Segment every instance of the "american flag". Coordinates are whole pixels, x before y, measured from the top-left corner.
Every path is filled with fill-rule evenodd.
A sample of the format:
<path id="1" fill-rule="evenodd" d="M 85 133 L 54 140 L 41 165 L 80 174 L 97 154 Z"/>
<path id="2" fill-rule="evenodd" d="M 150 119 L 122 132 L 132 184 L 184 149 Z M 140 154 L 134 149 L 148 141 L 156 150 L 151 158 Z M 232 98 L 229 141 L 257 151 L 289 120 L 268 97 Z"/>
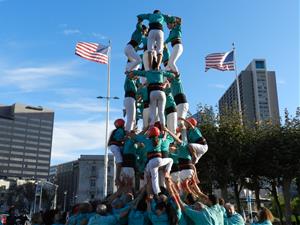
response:
<path id="1" fill-rule="evenodd" d="M 91 61 L 98 62 L 96 63 L 108 64 L 108 52 L 110 47 L 108 46 L 101 45 L 97 43 L 85 42 L 78 42 L 76 45 L 75 54 L 81 57 Z"/>
<path id="2" fill-rule="evenodd" d="M 209 70 L 210 68 L 219 70 L 224 71 L 231 71 L 235 69 L 234 60 L 234 52 L 233 50 L 225 53 L 214 53 L 210 54 L 205 57 L 205 62 L 206 66 L 205 68 L 205 72 Z"/>

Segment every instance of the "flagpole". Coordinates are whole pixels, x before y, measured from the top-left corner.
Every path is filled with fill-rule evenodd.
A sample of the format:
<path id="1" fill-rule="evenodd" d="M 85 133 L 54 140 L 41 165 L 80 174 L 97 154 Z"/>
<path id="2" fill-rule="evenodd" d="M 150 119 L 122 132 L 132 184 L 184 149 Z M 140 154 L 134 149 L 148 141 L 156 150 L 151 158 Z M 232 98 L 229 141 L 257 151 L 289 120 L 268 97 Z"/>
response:
<path id="1" fill-rule="evenodd" d="M 232 45 L 233 49 L 233 57 L 234 63 L 235 73 L 237 88 L 238 105 L 239 114 L 241 122 L 241 124 L 243 124 L 242 115 L 241 100 L 240 95 L 240 91 L 239 84 L 238 75 L 236 63 L 235 54 L 235 45 L 233 41 Z"/>
<path id="2" fill-rule="evenodd" d="M 109 39 L 108 59 L 107 70 L 108 71 L 107 76 L 107 89 L 106 108 L 106 126 L 105 143 L 105 147 L 104 166 L 104 173 L 103 192 L 103 197 L 104 199 L 107 195 L 107 179 L 108 161 L 108 139 L 109 121 L 109 114 L 110 88 L 110 65 L 111 47 L 111 43 Z"/>

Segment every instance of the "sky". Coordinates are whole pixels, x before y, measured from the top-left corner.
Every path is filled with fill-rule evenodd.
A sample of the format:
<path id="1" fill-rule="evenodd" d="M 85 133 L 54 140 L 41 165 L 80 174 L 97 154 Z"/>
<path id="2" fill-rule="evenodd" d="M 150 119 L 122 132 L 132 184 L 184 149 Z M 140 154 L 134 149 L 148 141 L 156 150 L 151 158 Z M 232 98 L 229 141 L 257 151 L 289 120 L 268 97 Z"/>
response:
<path id="1" fill-rule="evenodd" d="M 111 68 L 111 96 L 118 96 L 120 100 L 111 100 L 110 117 L 110 131 L 114 119 L 122 117 L 123 101 L 123 85 L 126 60 L 124 49 L 135 27 L 137 20 L 136 15 L 151 12 L 155 9 L 160 9 L 162 13 L 181 17 L 183 22 L 182 26 L 184 51 L 177 64 L 181 73 L 183 83 L 192 114 L 196 112 L 198 103 L 216 106 L 219 99 L 235 78 L 234 72 L 223 72 L 211 70 L 205 73 L 204 57 L 209 53 L 230 51 L 233 41 L 236 47 L 236 61 L 238 71 L 244 70 L 253 58 L 266 59 L 267 69 L 276 72 L 277 86 L 281 117 L 286 107 L 293 115 L 300 101 L 299 82 L 299 0 L 228 0 L 186 1 L 172 0 L 160 1 L 130 0 L 122 1 L 112 0 L 108 1 L 88 0 L 63 1 L 59 0 L 0 0 L 0 104 L 11 105 L 17 102 L 29 105 L 40 106 L 54 110 L 55 114 L 51 165 L 77 159 L 82 154 L 103 154 L 105 141 L 106 102 L 95 97 L 106 96 L 107 86 L 107 66 L 82 59 L 74 54 L 75 46 L 78 41 L 87 41 L 107 44 L 110 39 L 112 47 Z M 169 32 L 165 26 L 165 38 Z"/>

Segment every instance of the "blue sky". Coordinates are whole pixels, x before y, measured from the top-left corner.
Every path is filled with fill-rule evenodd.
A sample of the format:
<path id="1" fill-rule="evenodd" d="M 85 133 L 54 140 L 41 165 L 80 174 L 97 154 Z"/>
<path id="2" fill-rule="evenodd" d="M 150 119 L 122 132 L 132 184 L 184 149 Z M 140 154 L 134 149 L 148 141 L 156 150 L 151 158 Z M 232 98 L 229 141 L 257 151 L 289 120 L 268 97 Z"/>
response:
<path id="1" fill-rule="evenodd" d="M 111 102 L 111 120 L 121 117 L 123 105 L 123 82 L 126 59 L 123 52 L 126 44 L 129 40 L 135 26 L 137 14 L 151 12 L 155 9 L 160 9 L 163 13 L 183 17 L 183 36 L 184 52 L 177 64 L 181 72 L 184 86 L 190 104 L 191 112 L 195 112 L 197 103 L 216 105 L 221 96 L 234 79 L 234 72 L 220 72 L 211 70 L 204 74 L 204 56 L 210 53 L 230 50 L 233 40 L 236 45 L 236 55 L 238 70 L 242 70 L 255 58 L 266 58 L 268 70 L 276 71 L 278 93 L 281 116 L 284 108 L 288 108 L 292 114 L 299 105 L 299 0 L 284 1 L 280 0 L 177 1 L 141 1 L 135 0 L 121 1 L 113 0 L 109 1 L 83 0 L 69 1 L 53 0 L 49 1 L 31 0 L 0 0 L 0 103 L 9 105 L 17 102 L 34 105 L 40 105 L 55 110 L 55 119 L 52 155 L 52 165 L 75 159 L 81 154 L 100 154 L 104 152 L 105 108 L 105 101 L 96 99 L 100 95 L 106 95 L 106 66 L 87 61 L 74 55 L 74 49 L 77 41 L 89 41 L 107 44 L 109 38 L 112 43 L 111 78 L 111 95 L 122 98 Z M 166 27 L 165 36 L 169 33 Z"/>

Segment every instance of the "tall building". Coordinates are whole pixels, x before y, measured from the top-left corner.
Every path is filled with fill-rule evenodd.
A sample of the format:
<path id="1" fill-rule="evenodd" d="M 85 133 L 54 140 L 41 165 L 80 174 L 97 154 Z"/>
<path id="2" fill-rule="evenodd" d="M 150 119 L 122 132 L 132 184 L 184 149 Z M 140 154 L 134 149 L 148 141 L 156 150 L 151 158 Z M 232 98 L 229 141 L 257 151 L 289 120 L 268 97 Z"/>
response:
<path id="1" fill-rule="evenodd" d="M 40 107 L 34 107 L 17 103 L 10 106 L 0 106 L 0 177 L 4 178 L 13 177 L 22 179 L 29 178 L 39 179 L 48 178 L 51 154 L 53 127 L 54 115 L 54 111 Z"/>
<path id="2" fill-rule="evenodd" d="M 58 206 L 63 209 L 65 204 L 66 210 L 75 203 L 98 199 L 101 199 L 103 194 L 104 166 L 104 155 L 81 155 L 79 159 L 77 160 L 61 164 L 55 166 L 56 168 L 56 176 L 54 181 L 58 186 Z M 115 169 L 115 165 L 113 155 L 109 155 L 108 160 L 108 166 L 107 193 L 112 194 L 115 190 L 114 179 Z"/>
<path id="3" fill-rule="evenodd" d="M 268 71 L 266 65 L 266 61 L 263 59 L 255 59 L 247 66 L 248 67 L 239 74 L 238 79 L 240 90 L 241 105 L 243 117 L 245 123 L 250 123 L 271 120 L 273 123 L 278 124 L 280 123 L 278 100 L 276 82 L 275 71 Z M 221 114 L 226 109 L 235 107 L 237 110 L 238 106 L 237 89 L 236 81 L 234 81 L 219 100 L 219 110 Z"/>

